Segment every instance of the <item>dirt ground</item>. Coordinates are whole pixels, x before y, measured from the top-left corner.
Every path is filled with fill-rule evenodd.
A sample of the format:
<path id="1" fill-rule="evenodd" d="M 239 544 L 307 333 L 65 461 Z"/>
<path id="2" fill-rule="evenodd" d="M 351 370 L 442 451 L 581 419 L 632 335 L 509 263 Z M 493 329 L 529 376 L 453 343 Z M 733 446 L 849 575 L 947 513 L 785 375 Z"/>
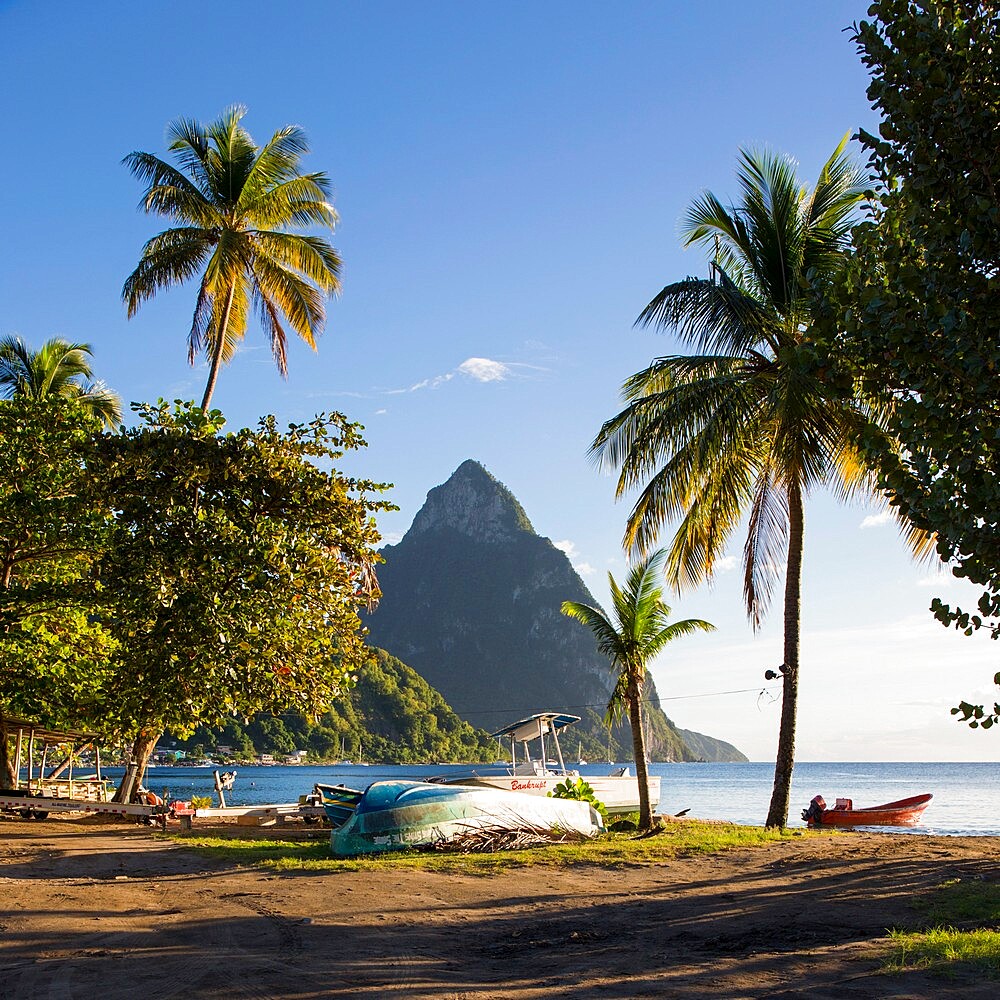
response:
<path id="1" fill-rule="evenodd" d="M 177 843 L 154 840 L 143 828 L 0 817 L 0 999 L 101 1000 L 108 998 L 297 998 L 344 997 L 464 1000 L 673 997 L 688 998 L 996 998 L 1000 985 L 963 977 L 944 979 L 917 972 L 888 977 L 877 972 L 886 928 L 916 926 L 911 897 L 952 877 L 1000 879 L 997 839 L 856 834 L 814 839 L 799 838 L 762 848 L 621 869 L 532 867 L 489 877 L 415 872 L 275 873 L 210 862 Z"/>

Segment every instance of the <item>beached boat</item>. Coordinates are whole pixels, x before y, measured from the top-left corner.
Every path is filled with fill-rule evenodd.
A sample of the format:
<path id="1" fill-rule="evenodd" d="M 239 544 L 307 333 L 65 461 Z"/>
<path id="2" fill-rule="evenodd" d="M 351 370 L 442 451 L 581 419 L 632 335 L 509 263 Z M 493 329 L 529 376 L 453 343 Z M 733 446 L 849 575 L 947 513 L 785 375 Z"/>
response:
<path id="1" fill-rule="evenodd" d="M 333 855 L 340 857 L 443 844 L 476 833 L 495 835 L 512 834 L 535 834 L 555 840 L 567 836 L 592 837 L 603 831 L 602 818 L 587 802 L 542 798 L 492 789 L 396 780 L 375 782 L 364 793 L 341 786 L 316 785 L 327 814 L 335 828 L 330 836 Z"/>
<path id="2" fill-rule="evenodd" d="M 808 808 L 802 812 L 802 818 L 811 826 L 839 826 L 843 827 L 866 826 L 911 826 L 918 823 L 924 810 L 933 797 L 928 793 L 875 806 L 855 809 L 850 798 L 838 798 L 834 807 L 828 809 L 822 796 L 817 795 L 812 799 Z"/>
<path id="3" fill-rule="evenodd" d="M 560 713 L 546 712 L 530 716 L 492 734 L 492 738 L 510 741 L 511 765 L 485 766 L 461 773 L 436 776 L 429 780 L 446 784 L 473 785 L 543 796 L 547 796 L 557 785 L 580 777 L 580 771 L 566 767 L 558 737 L 559 731 L 580 721 L 580 717 Z M 638 780 L 627 767 L 619 767 L 607 775 L 584 775 L 584 779 L 593 789 L 596 798 L 603 803 L 609 815 L 639 811 Z M 647 782 L 651 809 L 655 809 L 660 799 L 660 777 L 650 776 Z M 548 762 L 548 751 L 554 749 L 557 761 Z M 538 756 L 533 756 L 531 747 L 537 740 Z M 551 737 L 551 748 L 547 746 L 547 737 Z M 521 748 L 519 761 L 518 743 Z"/>

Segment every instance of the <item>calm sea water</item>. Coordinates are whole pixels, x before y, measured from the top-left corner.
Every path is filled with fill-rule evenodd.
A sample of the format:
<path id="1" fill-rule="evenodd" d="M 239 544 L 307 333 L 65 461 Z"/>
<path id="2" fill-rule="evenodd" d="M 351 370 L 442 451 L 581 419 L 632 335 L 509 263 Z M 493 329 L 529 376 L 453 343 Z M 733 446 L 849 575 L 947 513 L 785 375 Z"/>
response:
<path id="1" fill-rule="evenodd" d="M 851 797 L 857 807 L 874 805 L 926 792 L 935 795 L 919 826 L 906 831 L 930 834 L 1000 836 L 1000 763 L 798 763 L 794 773 L 789 825 L 801 826 L 800 813 L 817 793 L 831 803 L 838 797 Z M 689 816 L 748 824 L 762 824 L 768 810 L 774 766 L 766 763 L 737 764 L 652 764 L 651 773 L 661 776 L 661 812 L 676 813 L 689 808 Z M 226 795 L 229 805 L 292 802 L 311 790 L 314 782 L 341 783 L 361 790 L 378 779 L 408 777 L 423 779 L 430 775 L 468 770 L 465 766 L 330 765 L 326 766 L 240 767 L 234 790 Z M 161 767 L 150 769 L 147 784 L 157 793 L 167 788 L 175 799 L 214 793 L 212 768 Z M 608 765 L 580 766 L 582 776 L 608 774 Z"/>

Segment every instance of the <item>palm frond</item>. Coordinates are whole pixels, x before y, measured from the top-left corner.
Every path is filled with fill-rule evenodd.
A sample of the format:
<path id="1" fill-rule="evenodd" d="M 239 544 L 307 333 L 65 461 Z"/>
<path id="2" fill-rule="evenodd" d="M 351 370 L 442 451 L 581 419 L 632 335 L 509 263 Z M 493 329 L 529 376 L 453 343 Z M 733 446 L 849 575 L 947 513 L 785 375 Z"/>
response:
<path id="1" fill-rule="evenodd" d="M 767 348 L 775 351 L 779 347 L 773 314 L 731 280 L 728 274 L 720 269 L 716 280 L 690 278 L 664 287 L 647 305 L 636 320 L 636 326 L 652 326 L 661 330 L 673 330 L 682 341 L 699 353 L 739 355 L 749 350 Z"/>
<path id="2" fill-rule="evenodd" d="M 319 237 L 289 233 L 252 231 L 250 235 L 259 248 L 260 254 L 266 256 L 303 276 L 327 294 L 337 294 L 340 290 L 341 259 L 337 251 L 326 241 Z"/>
<path id="3" fill-rule="evenodd" d="M 621 648 L 618 635 L 613 624 L 600 609 L 576 601 L 565 601 L 561 606 L 562 613 L 579 621 L 590 629 L 594 635 L 600 652 L 609 659 L 612 667 L 620 661 Z"/>
<path id="4" fill-rule="evenodd" d="M 338 214 L 330 201 L 327 192 L 329 185 L 325 173 L 310 173 L 293 178 L 260 192 L 248 192 L 240 210 L 259 228 L 274 229 L 295 225 L 302 226 L 315 225 L 334 230 L 339 220 Z"/>
<path id="5" fill-rule="evenodd" d="M 126 305 L 129 318 L 134 316 L 143 302 L 153 297 L 158 290 L 184 283 L 198 273 L 212 254 L 215 238 L 211 232 L 189 227 L 167 230 L 150 239 L 144 247 L 140 261 L 123 286 L 122 297 Z"/>
<path id="6" fill-rule="evenodd" d="M 206 128 L 194 119 L 181 117 L 168 124 L 166 131 L 168 147 L 180 165 L 181 171 L 186 172 L 206 200 L 214 203 L 215 197 L 209 163 L 211 147 Z"/>
<path id="7" fill-rule="evenodd" d="M 179 118 L 168 125 L 167 138 L 173 164 L 145 152 L 133 152 L 123 161 L 146 187 L 142 203 L 145 210 L 188 225 L 165 231 L 147 242 L 137 266 L 122 290 L 129 317 L 158 291 L 201 275 L 188 340 L 188 355 L 191 362 L 205 350 L 218 362 L 231 360 L 247 330 L 251 308 L 255 310 L 268 337 L 279 372 L 287 373 L 287 326 L 313 348 L 326 319 L 324 296 L 339 293 L 341 261 L 336 249 L 320 237 L 289 232 L 292 227 L 317 224 L 332 229 L 338 217 L 330 201 L 330 180 L 321 172 L 301 173 L 300 164 L 309 147 L 302 129 L 292 124 L 276 131 L 263 147 L 258 147 L 243 123 L 247 108 L 235 104 L 207 126 L 191 118 Z M 204 403 L 208 406 L 217 368 L 215 363 Z"/>
<path id="8" fill-rule="evenodd" d="M 259 255 L 254 258 L 252 272 L 260 295 L 268 299 L 286 318 L 299 337 L 311 347 L 315 347 L 315 339 L 322 331 L 325 320 L 325 309 L 323 296 L 309 281 L 271 257 Z"/>
<path id="9" fill-rule="evenodd" d="M 110 430 L 121 422 L 122 414 L 121 397 L 111 389 L 102 381 L 96 381 L 80 386 L 80 392 L 75 395 L 76 400 L 102 421 Z"/>
<path id="10" fill-rule="evenodd" d="M 92 352 L 90 344 L 72 343 L 62 338 L 52 338 L 44 343 L 39 350 L 34 351 L 18 336 L 0 339 L 0 391 L 5 398 L 20 396 L 36 400 L 56 396 L 73 399 L 110 427 L 121 418 L 121 405 L 119 397 L 102 382 L 86 383 L 81 380 L 91 378 L 93 374 L 89 362 Z"/>
<path id="11" fill-rule="evenodd" d="M 302 156 L 310 150 L 303 130 L 299 126 L 290 125 L 276 131 L 268 142 L 258 150 L 242 190 L 239 206 L 241 211 L 252 215 L 248 205 L 256 198 L 277 186 L 296 177 Z M 322 192 L 325 196 L 328 187 L 326 181 Z"/>
<path id="12" fill-rule="evenodd" d="M 751 504 L 746 543 L 744 547 L 744 600 L 753 630 L 759 629 L 770 603 L 773 588 L 782 573 L 787 542 L 788 508 L 786 492 L 775 482 L 774 468 L 766 464 L 758 478 L 756 491 Z"/>

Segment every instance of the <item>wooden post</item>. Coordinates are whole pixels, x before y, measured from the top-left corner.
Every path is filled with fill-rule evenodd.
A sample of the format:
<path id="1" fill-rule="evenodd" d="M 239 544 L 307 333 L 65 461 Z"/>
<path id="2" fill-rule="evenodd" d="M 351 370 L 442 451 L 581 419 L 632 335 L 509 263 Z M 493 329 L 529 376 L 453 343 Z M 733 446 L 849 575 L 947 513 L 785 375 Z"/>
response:
<path id="1" fill-rule="evenodd" d="M 16 745 L 15 764 L 14 772 L 15 776 L 15 787 L 20 787 L 20 775 L 22 754 L 23 728 L 19 728 Z"/>
<path id="2" fill-rule="evenodd" d="M 227 808 L 220 775 L 218 769 L 214 769 L 214 780 L 217 793 L 219 798 L 220 808 Z"/>
<path id="3" fill-rule="evenodd" d="M 31 789 L 33 776 L 33 764 L 34 742 L 34 729 L 32 729 L 29 734 L 28 757 L 28 765 L 27 786 L 29 790 Z"/>

